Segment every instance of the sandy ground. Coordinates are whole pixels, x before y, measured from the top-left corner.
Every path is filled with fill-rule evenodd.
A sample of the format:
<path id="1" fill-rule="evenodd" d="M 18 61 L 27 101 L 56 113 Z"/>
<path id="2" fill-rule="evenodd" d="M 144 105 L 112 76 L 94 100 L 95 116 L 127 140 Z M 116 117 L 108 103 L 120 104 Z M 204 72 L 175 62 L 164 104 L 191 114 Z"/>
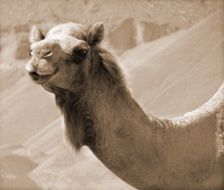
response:
<path id="1" fill-rule="evenodd" d="M 31 82 L 24 72 L 24 66 L 28 58 L 28 35 L 31 25 L 37 24 L 45 31 L 51 26 L 59 23 L 71 21 L 85 23 L 92 23 L 99 20 L 104 21 L 106 26 L 106 36 L 107 46 L 117 55 L 120 64 L 126 74 L 127 82 L 134 96 L 146 112 L 165 117 L 177 116 L 196 108 L 208 100 L 215 92 L 224 79 L 224 13 L 222 9 L 224 2 L 220 0 L 204 0 L 186 1 L 182 0 L 162 1 L 157 0 L 139 1 L 87 1 L 43 1 L 39 2 L 23 0 L 19 1 L 11 0 L 0 0 L 0 22 L 1 26 L 0 55 L 0 137 L 0 189 L 23 189 L 94 190 L 98 189 L 107 190 L 113 189 L 120 190 L 129 190 L 134 189 L 122 181 L 109 171 L 91 152 L 88 148 L 84 147 L 79 154 L 74 153 L 65 142 L 63 128 L 63 119 L 55 105 L 53 96 Z"/>

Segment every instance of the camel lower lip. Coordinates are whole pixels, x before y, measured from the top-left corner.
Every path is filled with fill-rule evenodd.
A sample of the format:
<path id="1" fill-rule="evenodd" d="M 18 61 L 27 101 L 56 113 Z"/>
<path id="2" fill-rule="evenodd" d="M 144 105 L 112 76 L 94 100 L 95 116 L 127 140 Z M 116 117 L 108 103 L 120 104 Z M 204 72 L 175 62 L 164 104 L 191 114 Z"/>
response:
<path id="1" fill-rule="evenodd" d="M 53 74 L 49 75 L 40 75 L 35 72 L 30 72 L 29 74 L 33 81 L 39 84 L 42 84 L 46 82 L 50 79 Z"/>

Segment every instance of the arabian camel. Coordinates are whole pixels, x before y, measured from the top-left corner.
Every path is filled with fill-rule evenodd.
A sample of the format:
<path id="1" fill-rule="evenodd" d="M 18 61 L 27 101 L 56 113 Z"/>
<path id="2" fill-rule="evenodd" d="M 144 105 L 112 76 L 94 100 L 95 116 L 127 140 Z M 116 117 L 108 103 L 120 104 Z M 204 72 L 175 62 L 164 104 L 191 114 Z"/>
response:
<path id="1" fill-rule="evenodd" d="M 169 119 L 159 119 L 151 115 L 147 116 L 132 97 L 125 83 L 122 73 L 113 56 L 99 45 L 104 36 L 104 23 L 98 22 L 90 27 L 86 27 L 80 24 L 71 23 L 55 26 L 44 36 L 40 30 L 34 26 L 31 31 L 30 39 L 31 45 L 31 60 L 27 63 L 26 68 L 33 81 L 49 91 L 55 94 L 56 102 L 64 116 L 67 139 L 77 151 L 84 145 L 88 146 L 93 152 L 110 170 L 127 183 L 141 190 L 208 190 L 219 190 L 224 189 L 224 96 L 224 82 L 215 95 L 208 102 L 198 109 L 179 118 Z"/>

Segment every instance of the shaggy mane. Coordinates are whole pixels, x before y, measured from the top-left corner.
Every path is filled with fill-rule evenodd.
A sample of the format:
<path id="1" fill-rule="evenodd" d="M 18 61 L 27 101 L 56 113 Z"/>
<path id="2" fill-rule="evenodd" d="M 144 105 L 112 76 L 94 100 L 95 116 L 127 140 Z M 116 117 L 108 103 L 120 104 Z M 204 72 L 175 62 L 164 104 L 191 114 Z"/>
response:
<path id="1" fill-rule="evenodd" d="M 80 91 L 74 92 L 67 90 L 55 87 L 52 89 L 55 94 L 56 102 L 59 107 L 60 107 L 65 119 L 65 123 L 67 127 L 67 132 L 66 134 L 70 142 L 76 151 L 80 150 L 83 145 L 93 145 L 95 142 L 96 135 L 94 126 L 96 122 L 94 118 L 96 118 L 88 102 L 89 100 L 85 98 L 85 91 L 88 87 L 88 84 L 91 85 L 91 80 L 94 79 L 97 83 L 98 86 L 107 86 L 107 88 L 116 90 L 120 88 L 125 86 L 122 73 L 116 62 L 115 58 L 107 51 L 105 49 L 98 47 L 92 47 L 90 51 L 91 51 L 91 60 L 92 68 L 90 72 L 89 80 L 90 84 L 88 82 L 84 83 L 85 86 L 80 88 Z"/>

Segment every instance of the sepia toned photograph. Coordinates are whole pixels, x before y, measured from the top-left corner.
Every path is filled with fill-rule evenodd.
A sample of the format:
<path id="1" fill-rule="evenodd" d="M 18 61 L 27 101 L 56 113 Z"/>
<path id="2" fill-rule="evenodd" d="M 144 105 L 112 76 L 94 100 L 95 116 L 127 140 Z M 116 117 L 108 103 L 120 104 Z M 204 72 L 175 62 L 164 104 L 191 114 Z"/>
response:
<path id="1" fill-rule="evenodd" d="M 38 0 L 0 0 L 0 190 L 224 190 L 224 0 Z"/>

